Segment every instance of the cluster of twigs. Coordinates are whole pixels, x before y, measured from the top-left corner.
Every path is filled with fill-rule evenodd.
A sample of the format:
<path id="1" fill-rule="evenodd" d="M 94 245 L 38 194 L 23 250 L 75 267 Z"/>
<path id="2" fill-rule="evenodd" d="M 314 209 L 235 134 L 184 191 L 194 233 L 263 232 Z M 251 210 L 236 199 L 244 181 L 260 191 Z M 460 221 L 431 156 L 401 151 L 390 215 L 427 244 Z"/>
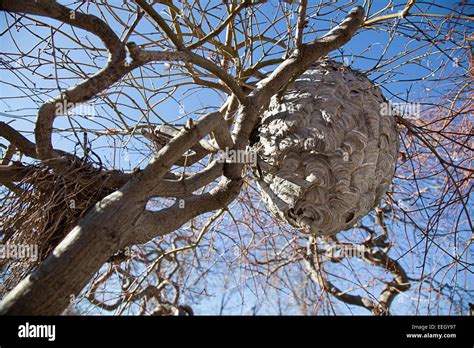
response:
<path id="1" fill-rule="evenodd" d="M 3 290 L 6 291 L 16 284 L 42 262 L 95 203 L 99 201 L 113 190 L 103 185 L 107 179 L 97 167 L 85 162 L 71 162 L 67 168 L 60 172 L 51 170 L 47 165 L 40 163 L 34 166 L 34 170 L 17 185 L 14 191 L 10 191 L 1 199 L 2 203 L 0 214 L 4 217 L 0 232 L 3 244 L 8 244 L 34 246 L 38 251 L 37 258 L 21 258 L 16 260 L 7 258 L 1 260 L 1 266 L 9 269 L 9 276 L 4 282 Z"/>

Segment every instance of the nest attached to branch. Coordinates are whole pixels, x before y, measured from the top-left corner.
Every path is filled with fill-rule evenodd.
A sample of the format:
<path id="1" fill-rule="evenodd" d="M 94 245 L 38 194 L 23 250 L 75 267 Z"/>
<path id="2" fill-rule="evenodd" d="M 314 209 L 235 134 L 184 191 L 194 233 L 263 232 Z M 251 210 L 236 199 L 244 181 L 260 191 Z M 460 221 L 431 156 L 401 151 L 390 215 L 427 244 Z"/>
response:
<path id="1" fill-rule="evenodd" d="M 107 179 L 100 170 L 88 163 L 76 163 L 71 163 L 69 168 L 60 173 L 52 170 L 44 164 L 37 165 L 33 173 L 18 184 L 14 192 L 10 191 L 6 196 L 1 198 L 2 204 L 0 211 L 2 218 L 0 233 L 2 243 L 6 246 L 18 246 L 32 248 L 37 251 L 35 259 L 31 257 L 14 259 L 6 258 L 0 261 L 0 266 L 7 275 L 3 282 L 2 293 L 6 293 L 43 261 L 96 202 L 108 195 L 112 190 L 103 186 Z"/>
<path id="2" fill-rule="evenodd" d="M 317 235 L 332 235 L 350 227 L 369 212 L 385 194 L 394 175 L 399 147 L 398 130 L 393 112 L 379 89 L 364 75 L 333 61 L 324 61 L 312 66 L 291 85 L 281 99 L 275 96 L 263 116 L 258 133 L 258 142 L 254 145 L 258 152 L 257 168 L 258 184 L 265 204 L 274 215 L 296 227 Z"/>

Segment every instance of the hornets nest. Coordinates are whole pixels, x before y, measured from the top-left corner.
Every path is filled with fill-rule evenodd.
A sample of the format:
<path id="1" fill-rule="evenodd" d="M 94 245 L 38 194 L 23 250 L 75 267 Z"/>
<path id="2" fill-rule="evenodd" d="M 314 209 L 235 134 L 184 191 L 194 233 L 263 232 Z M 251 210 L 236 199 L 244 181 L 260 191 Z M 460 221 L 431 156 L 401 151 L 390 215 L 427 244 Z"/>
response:
<path id="1" fill-rule="evenodd" d="M 307 232 L 319 235 L 332 235 L 350 227 L 369 212 L 385 194 L 394 174 L 399 146 L 397 125 L 391 109 L 381 92 L 367 77 L 334 61 L 324 61 L 312 66 L 292 83 L 281 98 L 275 96 L 263 116 L 258 132 L 258 141 L 254 145 L 258 155 L 256 175 L 264 203 L 274 215 Z"/>

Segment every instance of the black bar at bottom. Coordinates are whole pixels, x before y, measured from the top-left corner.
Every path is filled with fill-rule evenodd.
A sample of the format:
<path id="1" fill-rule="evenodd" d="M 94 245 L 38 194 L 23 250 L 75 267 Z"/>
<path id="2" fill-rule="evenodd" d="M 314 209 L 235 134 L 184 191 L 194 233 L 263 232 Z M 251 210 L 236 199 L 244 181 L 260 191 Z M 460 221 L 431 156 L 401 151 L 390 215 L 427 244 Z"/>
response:
<path id="1" fill-rule="evenodd" d="M 474 317 L 462 317 L 448 316 L 436 317 L 418 316 L 404 317 L 398 316 L 386 317 L 350 316 L 328 317 L 268 316 L 248 317 L 229 316 L 217 317 L 202 316 L 186 317 L 106 317 L 100 316 L 78 317 L 71 316 L 53 317 L 42 316 L 31 317 L 5 316 L 0 318 L 0 346 L 4 348 L 12 345 L 63 344 L 113 345 L 122 344 L 137 346 L 147 344 L 219 344 L 228 343 L 251 344 L 287 344 L 291 346 L 298 344 L 363 345 L 397 344 L 466 346 L 473 347 L 474 339 Z M 54 325 L 54 341 L 52 326 L 44 325 Z M 44 337 L 30 337 L 40 335 Z"/>

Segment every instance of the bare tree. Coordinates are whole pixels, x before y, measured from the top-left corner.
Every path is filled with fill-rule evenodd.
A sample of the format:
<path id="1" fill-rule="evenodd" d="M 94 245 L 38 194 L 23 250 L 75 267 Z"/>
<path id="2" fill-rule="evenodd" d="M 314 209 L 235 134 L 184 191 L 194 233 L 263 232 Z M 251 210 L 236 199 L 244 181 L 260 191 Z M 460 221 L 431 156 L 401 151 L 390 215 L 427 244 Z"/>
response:
<path id="1" fill-rule="evenodd" d="M 16 51 L 2 53 L 2 80 L 7 86 L 10 75 L 23 81 L 11 98 L 28 98 L 37 105 L 31 141 L 15 124 L 17 117 L 0 123 L 0 136 L 7 141 L 0 171 L 2 190 L 2 244 L 7 245 L 33 244 L 39 247 L 38 260 L 2 261 L 5 282 L 0 314 L 60 314 L 80 298 L 99 310 L 148 314 L 193 314 L 193 310 L 182 298 L 210 296 L 209 280 L 217 267 L 225 270 L 224 293 L 244 295 L 239 283 L 252 290 L 256 301 L 250 313 L 258 314 L 263 295 L 276 298 L 280 313 L 287 312 L 288 301 L 303 313 L 337 312 L 328 294 L 344 303 L 362 307 L 376 314 L 389 314 L 392 302 L 411 287 L 417 294 L 414 313 L 418 313 L 421 299 L 428 299 L 427 311 L 449 305 L 448 312 L 462 313 L 468 307 L 465 298 L 473 295 L 468 285 L 472 225 L 469 200 L 472 188 L 472 106 L 470 97 L 472 77 L 471 18 L 466 0 L 451 9 L 425 1 L 387 1 L 383 6 L 370 0 L 352 9 L 352 2 L 264 1 L 181 2 L 136 0 L 122 3 L 72 1 L 67 7 L 52 0 L 1 1 L 0 7 L 8 27 L 0 34 L 11 37 Z M 302 223 L 293 228 L 269 215 L 252 180 L 262 168 L 251 170 L 245 161 L 220 161 L 221 151 L 245 152 L 248 146 L 261 144 L 262 121 L 272 101 L 282 105 L 302 74 L 313 65 L 320 66 L 329 54 L 348 65 L 357 58 L 373 64 L 363 73 L 384 90 L 387 98 L 423 106 L 417 115 L 400 110 L 389 119 L 397 121 L 400 133 L 400 152 L 392 188 L 383 201 L 365 217 L 368 209 L 344 217 L 345 233 L 330 237 L 305 233 Z M 161 116 L 160 106 L 175 101 L 176 115 L 183 108 L 182 99 L 198 93 L 214 93 L 222 105 L 207 104 L 172 120 Z M 387 45 L 375 54 L 372 41 L 360 52 L 347 56 L 344 45 L 367 34 L 384 36 Z M 426 81 L 443 91 L 440 95 L 414 96 L 399 91 L 403 83 Z M 92 102 L 104 112 L 92 120 L 85 115 L 70 115 L 77 106 Z M 117 150 L 136 153 L 135 169 L 114 163 Z M 392 164 L 379 180 L 384 183 L 367 208 L 372 208 L 384 193 L 394 169 Z M 30 34 L 37 45 L 25 49 L 15 38 L 17 30 Z M 37 87 L 25 71 L 52 83 L 46 88 Z M 353 270 L 353 260 L 361 260 L 373 268 Z M 224 313 L 230 302 L 223 294 L 218 312 Z M 439 59 L 438 66 L 423 66 L 424 58 Z M 399 143 L 395 131 L 388 132 L 389 144 Z M 55 136 L 62 136 L 62 149 L 55 148 Z M 365 172 L 358 182 L 376 180 Z M 61 117 L 70 126 L 54 127 Z M 410 76 L 414 65 L 418 69 L 416 76 Z M 411 271 L 404 270 L 411 258 Z M 331 271 L 331 264 L 343 267 Z"/>

